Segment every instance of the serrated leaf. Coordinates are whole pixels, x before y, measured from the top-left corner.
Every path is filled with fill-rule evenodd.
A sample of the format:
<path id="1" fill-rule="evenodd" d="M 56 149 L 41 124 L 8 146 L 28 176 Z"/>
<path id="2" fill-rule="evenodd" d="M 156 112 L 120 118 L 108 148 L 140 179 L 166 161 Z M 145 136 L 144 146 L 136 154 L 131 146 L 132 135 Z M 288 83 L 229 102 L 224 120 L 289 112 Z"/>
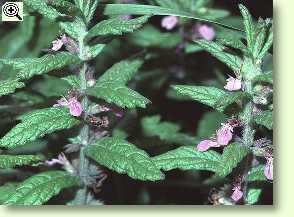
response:
<path id="1" fill-rule="evenodd" d="M 85 37 L 87 28 L 85 24 L 81 18 L 80 17 L 76 17 L 72 22 L 66 21 L 68 22 L 60 22 L 60 26 L 65 32 L 66 33 L 71 37 L 78 41 L 82 38 Z"/>
<path id="2" fill-rule="evenodd" d="M 180 127 L 177 125 L 173 123 L 169 122 L 161 122 L 161 117 L 158 115 L 155 116 L 145 117 L 141 120 L 142 127 L 145 135 L 150 136 L 158 136 L 161 140 L 166 141 L 169 143 L 175 143 L 183 145 L 192 145 L 190 146 L 197 144 L 198 140 L 197 138 L 188 135 L 183 133 L 180 133 Z"/>
<path id="3" fill-rule="evenodd" d="M 87 52 L 89 56 L 88 55 L 88 59 L 92 59 L 99 55 L 102 51 L 105 46 L 105 44 L 96 44 L 96 45 L 89 47 L 88 48 L 88 52 Z"/>
<path id="4" fill-rule="evenodd" d="M 47 134 L 60 130 L 64 129 L 68 129 L 79 123 L 79 121 L 69 114 L 68 110 L 64 108 L 56 108 L 52 107 L 54 108 L 49 108 L 37 110 L 24 115 L 19 118 L 23 121 L 18 124 L 7 133 L 0 141 L 0 147 L 4 147 L 9 149 L 25 145 L 27 142 L 32 141 L 38 138 L 40 138 Z"/>
<path id="5" fill-rule="evenodd" d="M 273 30 L 271 29 L 267 39 L 263 47 L 258 56 L 258 59 L 260 59 L 264 58 L 268 51 L 272 46 L 273 42 Z"/>
<path id="6" fill-rule="evenodd" d="M 130 143 L 122 139 L 117 138 L 105 137 L 86 147 L 85 152 L 86 155 L 96 161 L 100 164 L 106 166 L 106 167 L 119 173 L 126 174 L 134 179 L 154 181 L 164 179 L 164 176 L 152 161 L 146 152 L 137 148 L 137 147 Z"/>
<path id="7" fill-rule="evenodd" d="M 113 82 L 99 82 L 92 88 L 87 89 L 87 93 L 92 96 L 102 99 L 109 103 L 114 103 L 119 106 L 123 108 L 134 108 L 138 107 L 145 108 L 148 103 L 150 103 L 150 100 L 145 97 L 141 95 L 137 92 L 125 86 L 119 86 L 117 83 Z"/>
<path id="8" fill-rule="evenodd" d="M 38 162 L 42 160 L 43 159 L 39 156 L 35 155 L 0 155 L 0 169 L 13 168 L 17 166 L 31 165 Z"/>
<path id="9" fill-rule="evenodd" d="M 258 113 L 255 117 L 255 119 L 254 117 L 256 123 L 264 126 L 270 130 L 273 129 L 273 119 L 272 115 L 273 117 L 272 111 L 265 111 Z"/>
<path id="10" fill-rule="evenodd" d="M 63 14 L 58 11 L 54 8 L 50 6 L 45 2 L 47 1 L 35 0 L 23 0 L 24 4 L 28 6 L 31 9 L 35 11 L 37 11 L 44 16 L 50 19 L 55 20 L 56 18 L 65 16 L 65 14 Z"/>
<path id="11" fill-rule="evenodd" d="M 248 49 L 252 52 L 253 51 L 254 39 L 254 26 L 251 14 L 245 6 L 241 4 L 239 4 L 239 8 L 241 13 L 243 17 L 243 21 L 246 33 L 247 41 L 247 45 Z"/>
<path id="12" fill-rule="evenodd" d="M 124 60 L 119 62 L 115 64 L 110 68 L 101 76 L 99 78 L 97 82 L 97 83 L 104 82 L 113 82 L 120 85 L 124 85 L 129 81 L 132 79 L 132 78 L 137 72 L 142 65 L 143 63 L 143 61 L 139 59 L 134 59 L 136 60 Z"/>
<path id="13" fill-rule="evenodd" d="M 273 84 L 273 75 L 272 71 L 268 71 L 270 72 L 265 72 L 254 77 L 253 80 L 253 81 L 258 82 L 266 82 L 272 84 Z"/>
<path id="14" fill-rule="evenodd" d="M 222 158 L 221 162 L 219 165 L 219 169 L 217 173 L 219 176 L 224 177 L 231 173 L 234 168 L 238 165 L 249 152 L 248 148 L 244 146 L 242 146 L 237 143 L 232 143 L 225 147 L 221 158 Z"/>
<path id="15" fill-rule="evenodd" d="M 74 1 L 76 5 L 80 10 L 81 11 L 86 22 L 86 23 L 90 23 L 94 15 L 96 8 L 98 4 L 99 0 L 74 0 Z"/>
<path id="16" fill-rule="evenodd" d="M 70 75 L 66 77 L 61 78 L 64 80 L 74 89 L 80 89 L 81 87 L 81 82 L 79 78 L 77 77 L 79 76 L 74 75 Z"/>
<path id="17" fill-rule="evenodd" d="M 77 64 L 80 62 L 79 58 L 67 52 L 59 52 L 61 53 L 53 54 L 48 54 L 40 58 L 26 58 L 4 59 L 0 59 L 0 63 L 4 63 L 2 64 L 8 65 L 19 71 L 17 75 L 18 78 L 23 79 L 28 79 L 36 75 L 38 75 L 46 73 L 53 70 L 61 68 L 65 66 L 73 64 Z"/>
<path id="18" fill-rule="evenodd" d="M 157 166 L 159 168 L 168 171 L 174 169 L 191 170 L 189 169 L 202 170 L 206 170 L 214 172 L 218 172 L 219 165 L 221 162 L 221 155 L 214 151 L 210 151 L 202 152 L 197 151 L 196 147 L 183 146 L 160 155 L 153 157 L 153 161 Z"/>
<path id="19" fill-rule="evenodd" d="M 9 195 L 14 193 L 18 183 L 7 183 L 4 185 L 0 186 L 0 203 L 1 205 L 6 201 L 9 196 Z"/>
<path id="20" fill-rule="evenodd" d="M 79 184 L 78 176 L 73 176 L 67 172 L 61 171 L 50 171 L 46 172 L 40 173 L 29 178 L 24 181 L 17 186 L 15 192 L 9 195 L 8 199 L 3 203 L 6 205 L 40 205 L 45 203 L 51 198 L 59 193 L 62 189 L 70 187 Z"/>
<path id="21" fill-rule="evenodd" d="M 254 43 L 252 53 L 253 53 L 253 57 L 256 58 L 259 54 L 262 48 L 263 48 L 264 42 L 266 35 L 266 28 L 264 27 L 262 28 L 261 28 L 259 33 L 258 33 Z"/>
<path id="22" fill-rule="evenodd" d="M 21 91 L 16 93 L 11 96 L 16 105 L 17 103 L 19 107 L 20 106 L 30 106 L 38 104 L 44 102 L 44 101 L 43 97 L 42 97 L 37 94 L 27 92 L 23 91 Z"/>
<path id="23" fill-rule="evenodd" d="M 150 16 L 143 16 L 138 18 L 127 20 L 125 20 L 120 17 L 113 18 L 106 20 L 100 22 L 90 29 L 86 37 L 89 39 L 93 37 L 99 36 L 102 35 L 121 35 L 124 33 L 129 33 L 134 31 L 135 30 L 140 28 L 143 24 L 147 22 Z"/>
<path id="24" fill-rule="evenodd" d="M 252 205 L 258 202 L 260 196 L 262 192 L 262 189 L 254 188 L 250 188 L 248 191 L 245 199 L 247 204 Z"/>
<path id="25" fill-rule="evenodd" d="M 19 81 L 16 79 L 12 80 L 8 80 L 0 81 L 0 96 L 6 95 L 11 93 L 16 92 L 14 91 L 18 88 L 21 88 L 25 86 L 25 84 L 24 83 Z"/>
<path id="26" fill-rule="evenodd" d="M 180 95 L 187 96 L 192 99 L 198 101 L 219 111 L 222 112 L 226 109 L 225 108 L 241 98 L 243 96 L 242 92 L 235 92 L 233 93 L 229 92 L 213 87 L 199 86 L 179 85 L 175 85 L 171 87 Z"/>
<path id="27" fill-rule="evenodd" d="M 225 49 L 225 47 L 216 42 L 203 40 L 197 40 L 196 43 L 201 47 L 225 64 L 230 68 L 235 71 L 236 71 L 240 70 L 241 64 L 242 66 L 242 61 L 238 56 L 230 54 L 224 51 Z"/>
<path id="28" fill-rule="evenodd" d="M 148 5 L 132 4 L 106 4 L 104 8 L 104 15 L 122 15 L 126 14 L 141 15 L 168 15 L 177 16 L 181 17 L 194 19 L 200 21 L 206 22 L 222 26 L 227 28 L 232 29 L 239 31 L 243 31 L 238 28 L 232 26 L 225 23 L 219 22 L 209 19 L 204 18 L 204 16 L 196 16 L 192 13 L 187 12 L 178 10 L 179 9 L 174 9 L 157 6 Z"/>
<path id="29" fill-rule="evenodd" d="M 267 179 L 265 175 L 264 174 L 264 165 L 261 165 L 253 168 L 249 171 L 247 176 L 246 179 L 248 182 L 261 181 L 266 181 Z"/>

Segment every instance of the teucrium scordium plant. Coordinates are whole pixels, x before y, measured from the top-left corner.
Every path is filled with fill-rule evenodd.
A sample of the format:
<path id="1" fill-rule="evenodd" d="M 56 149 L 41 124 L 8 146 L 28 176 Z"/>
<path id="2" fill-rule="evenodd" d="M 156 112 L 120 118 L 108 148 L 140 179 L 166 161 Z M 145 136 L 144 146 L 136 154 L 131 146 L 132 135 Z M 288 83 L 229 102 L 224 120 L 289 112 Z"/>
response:
<path id="1" fill-rule="evenodd" d="M 23 25 L 12 36 L 27 30 L 29 36 L 21 38 L 19 44 L 4 51 L 0 61 L 0 72 L 4 69 L 9 71 L 0 82 L 0 97 L 8 100 L 8 104 L 0 107 L 0 111 L 11 112 L 14 116 L 14 121 L 0 139 L 0 169 L 9 174 L 20 174 L 16 182 L 8 182 L 0 187 L 0 203 L 7 205 L 38 205 L 50 203 L 58 195 L 68 191 L 70 198 L 61 202 L 68 205 L 96 205 L 103 204 L 99 194 L 105 180 L 114 178 L 108 173 L 120 176 L 127 176 L 136 181 L 157 184 L 167 177 L 164 173 L 173 169 L 205 171 L 216 174 L 206 182 L 220 181 L 226 183 L 224 192 L 225 204 L 234 204 L 238 203 L 255 204 L 263 190 L 251 184 L 257 181 L 268 181 L 273 179 L 273 151 L 271 139 L 263 132 L 272 130 L 272 73 L 263 69 L 263 61 L 272 45 L 272 21 L 260 19 L 256 24 L 246 8 L 240 4 L 240 9 L 244 20 L 245 32 L 220 20 L 230 15 L 227 11 L 211 8 L 208 1 L 172 1 L 158 0 L 150 1 L 150 5 L 141 5 L 135 1 L 128 1 L 124 4 L 107 4 L 103 1 L 93 0 L 47 0 L 24 0 L 26 14 Z M 135 90 L 140 77 L 148 78 L 149 74 L 141 73 L 149 62 L 159 57 L 151 47 L 183 49 L 185 53 L 194 53 L 205 50 L 227 65 L 233 72 L 228 78 L 222 89 L 212 86 L 172 85 L 170 89 L 171 94 L 178 99 L 192 99 L 225 114 L 214 124 L 218 126 L 213 134 L 191 136 L 182 132 L 178 124 L 161 120 L 160 115 L 145 116 L 140 120 L 144 137 L 157 137 L 165 143 L 181 146 L 161 153 L 157 151 L 151 155 L 138 136 L 130 141 L 125 129 L 131 123 L 134 116 L 142 118 L 141 112 L 151 107 L 151 101 L 141 93 L 141 89 Z M 26 45 L 35 33 L 34 25 L 52 29 L 52 35 L 39 32 L 41 40 L 37 41 L 34 50 Z M 127 37 L 127 42 L 143 49 L 133 51 L 113 50 L 113 41 L 125 39 L 122 37 Z M 155 15 L 160 15 L 160 25 L 167 33 L 158 32 L 148 21 Z M 115 54 L 124 54 L 99 69 L 101 62 L 109 58 L 108 49 Z M 231 42 L 225 32 L 229 28 L 234 38 Z M 241 40 L 246 33 L 245 45 Z M 240 49 L 238 56 L 233 52 Z M 151 32 L 154 38 L 148 38 Z"/>

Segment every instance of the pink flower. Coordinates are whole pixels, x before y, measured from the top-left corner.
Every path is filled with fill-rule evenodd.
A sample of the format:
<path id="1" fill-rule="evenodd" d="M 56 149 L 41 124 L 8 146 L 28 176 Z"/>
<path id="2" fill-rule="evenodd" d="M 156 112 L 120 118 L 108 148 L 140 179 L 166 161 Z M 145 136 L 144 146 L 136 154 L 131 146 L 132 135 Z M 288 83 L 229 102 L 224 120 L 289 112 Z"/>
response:
<path id="1" fill-rule="evenodd" d="M 78 117 L 82 114 L 83 110 L 81 103 L 78 101 L 76 97 L 72 97 L 68 100 L 67 100 L 64 98 L 57 100 L 58 104 L 54 104 L 53 107 L 60 107 L 58 106 L 68 107 L 72 116 Z"/>
<path id="2" fill-rule="evenodd" d="M 204 140 L 200 142 L 197 146 L 197 150 L 201 152 L 207 151 L 210 147 L 218 147 L 218 146 L 217 142 L 210 140 Z"/>
<path id="3" fill-rule="evenodd" d="M 81 103 L 75 98 L 73 97 L 74 98 L 70 98 L 68 102 L 68 106 L 70 110 L 70 114 L 73 116 L 79 117 L 82 114 L 83 110 Z"/>
<path id="4" fill-rule="evenodd" d="M 54 40 L 52 43 L 52 48 L 51 49 L 55 51 L 57 51 L 61 49 L 63 45 L 63 43 L 61 39 L 56 39 L 58 40 Z"/>
<path id="5" fill-rule="evenodd" d="M 233 128 L 230 124 L 226 123 L 227 124 L 222 124 L 222 126 L 217 132 L 217 137 L 216 139 L 218 144 L 222 146 L 224 146 L 228 145 L 228 144 L 231 140 L 233 136 Z"/>
<path id="6" fill-rule="evenodd" d="M 54 158 L 50 160 L 46 160 L 45 163 L 47 166 L 52 166 L 56 164 L 64 165 L 67 161 L 66 157 L 65 157 L 64 153 L 60 153 L 62 154 L 59 154 L 57 159 Z"/>
<path id="7" fill-rule="evenodd" d="M 267 162 L 264 169 L 264 175 L 268 178 L 266 179 L 273 180 L 273 157 L 271 156 L 269 157 L 267 157 Z"/>
<path id="8" fill-rule="evenodd" d="M 240 200 L 243 196 L 243 191 L 242 193 L 241 187 L 242 186 L 238 185 L 234 187 L 233 190 L 233 194 L 231 196 L 232 199 L 236 202 Z"/>
<path id="9" fill-rule="evenodd" d="M 166 16 L 162 19 L 161 24 L 161 26 L 166 29 L 169 30 L 173 29 L 178 23 L 179 19 L 178 21 L 178 17 L 174 16 Z"/>
<path id="10" fill-rule="evenodd" d="M 211 41 L 215 38 L 215 33 L 214 28 L 205 24 L 201 25 L 198 28 L 198 33 L 201 38 Z"/>
<path id="11" fill-rule="evenodd" d="M 234 78 L 230 76 L 226 81 L 227 81 L 227 84 L 223 87 L 227 90 L 231 91 L 240 90 L 242 87 L 242 81 L 240 79 L 236 78 Z"/>
<path id="12" fill-rule="evenodd" d="M 123 20 L 127 21 L 133 18 L 132 17 L 132 16 L 128 14 L 124 15 L 122 15 L 119 17 Z"/>

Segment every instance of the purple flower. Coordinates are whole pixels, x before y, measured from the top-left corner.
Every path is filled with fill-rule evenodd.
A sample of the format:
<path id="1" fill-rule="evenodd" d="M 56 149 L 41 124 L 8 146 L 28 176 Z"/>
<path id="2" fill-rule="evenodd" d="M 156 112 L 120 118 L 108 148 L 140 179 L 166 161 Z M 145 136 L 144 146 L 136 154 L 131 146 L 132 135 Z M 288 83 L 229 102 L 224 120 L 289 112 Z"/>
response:
<path id="1" fill-rule="evenodd" d="M 232 91 L 240 90 L 242 87 L 242 83 L 241 79 L 235 78 L 234 78 L 230 76 L 226 81 L 227 81 L 227 84 L 223 87 L 227 90 Z"/>
<path id="2" fill-rule="evenodd" d="M 269 157 L 267 157 L 267 161 L 264 169 L 264 175 L 268 178 L 266 179 L 273 180 L 273 157 L 271 156 Z"/>
<path id="3" fill-rule="evenodd" d="M 197 150 L 201 152 L 207 151 L 210 147 L 218 147 L 218 146 L 217 142 L 210 140 L 204 140 L 200 142 L 197 146 Z"/>
<path id="4" fill-rule="evenodd" d="M 128 14 L 124 15 L 122 15 L 119 17 L 123 20 L 127 21 L 133 18 L 132 17 L 132 16 Z"/>
<path id="5" fill-rule="evenodd" d="M 198 33 L 201 38 L 211 41 L 215 38 L 215 32 L 214 28 L 205 24 L 201 24 L 203 25 L 198 26 Z"/>
<path id="6" fill-rule="evenodd" d="M 178 17 L 174 16 L 166 16 L 162 19 L 161 24 L 161 26 L 166 29 L 169 30 L 173 29 L 178 23 L 179 20 Z"/>
<path id="7" fill-rule="evenodd" d="M 242 193 L 241 187 L 242 186 L 238 185 L 233 188 L 233 192 L 231 196 L 232 199 L 236 202 L 240 200 L 243 196 L 243 191 Z"/>
<path id="8" fill-rule="evenodd" d="M 222 126 L 217 132 L 217 139 L 216 137 L 217 142 L 220 146 L 224 146 L 228 145 L 228 144 L 231 140 L 233 136 L 233 128 L 230 124 L 226 123 L 227 124 L 222 124 Z"/>
<path id="9" fill-rule="evenodd" d="M 78 117 L 82 114 L 83 110 L 81 103 L 78 101 L 76 97 L 72 97 L 68 100 L 67 100 L 64 98 L 57 100 L 58 104 L 54 104 L 53 107 L 60 107 L 58 106 L 68 107 L 72 116 Z"/>
<path id="10" fill-rule="evenodd" d="M 63 45 L 63 43 L 61 39 L 56 39 L 58 40 L 54 40 L 52 43 L 52 48 L 51 49 L 55 51 L 57 51 L 61 49 Z"/>
<path id="11" fill-rule="evenodd" d="M 64 153 L 61 153 L 59 154 L 57 159 L 54 158 L 50 160 L 46 160 L 45 163 L 47 166 L 53 166 L 57 164 L 64 165 L 66 165 L 64 164 L 68 161 L 67 160 L 64 154 Z"/>

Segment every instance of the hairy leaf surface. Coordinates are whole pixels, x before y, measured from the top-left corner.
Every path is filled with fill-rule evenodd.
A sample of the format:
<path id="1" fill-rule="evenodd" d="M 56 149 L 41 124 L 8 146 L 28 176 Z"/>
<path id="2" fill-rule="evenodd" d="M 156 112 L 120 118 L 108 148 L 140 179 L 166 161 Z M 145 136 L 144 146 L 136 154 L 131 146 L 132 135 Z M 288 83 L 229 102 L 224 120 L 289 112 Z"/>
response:
<path id="1" fill-rule="evenodd" d="M 35 155 L 0 155 L 0 169 L 8 168 L 12 168 L 18 166 L 31 165 L 38 162 L 42 160 L 43 159 L 39 156 Z"/>

